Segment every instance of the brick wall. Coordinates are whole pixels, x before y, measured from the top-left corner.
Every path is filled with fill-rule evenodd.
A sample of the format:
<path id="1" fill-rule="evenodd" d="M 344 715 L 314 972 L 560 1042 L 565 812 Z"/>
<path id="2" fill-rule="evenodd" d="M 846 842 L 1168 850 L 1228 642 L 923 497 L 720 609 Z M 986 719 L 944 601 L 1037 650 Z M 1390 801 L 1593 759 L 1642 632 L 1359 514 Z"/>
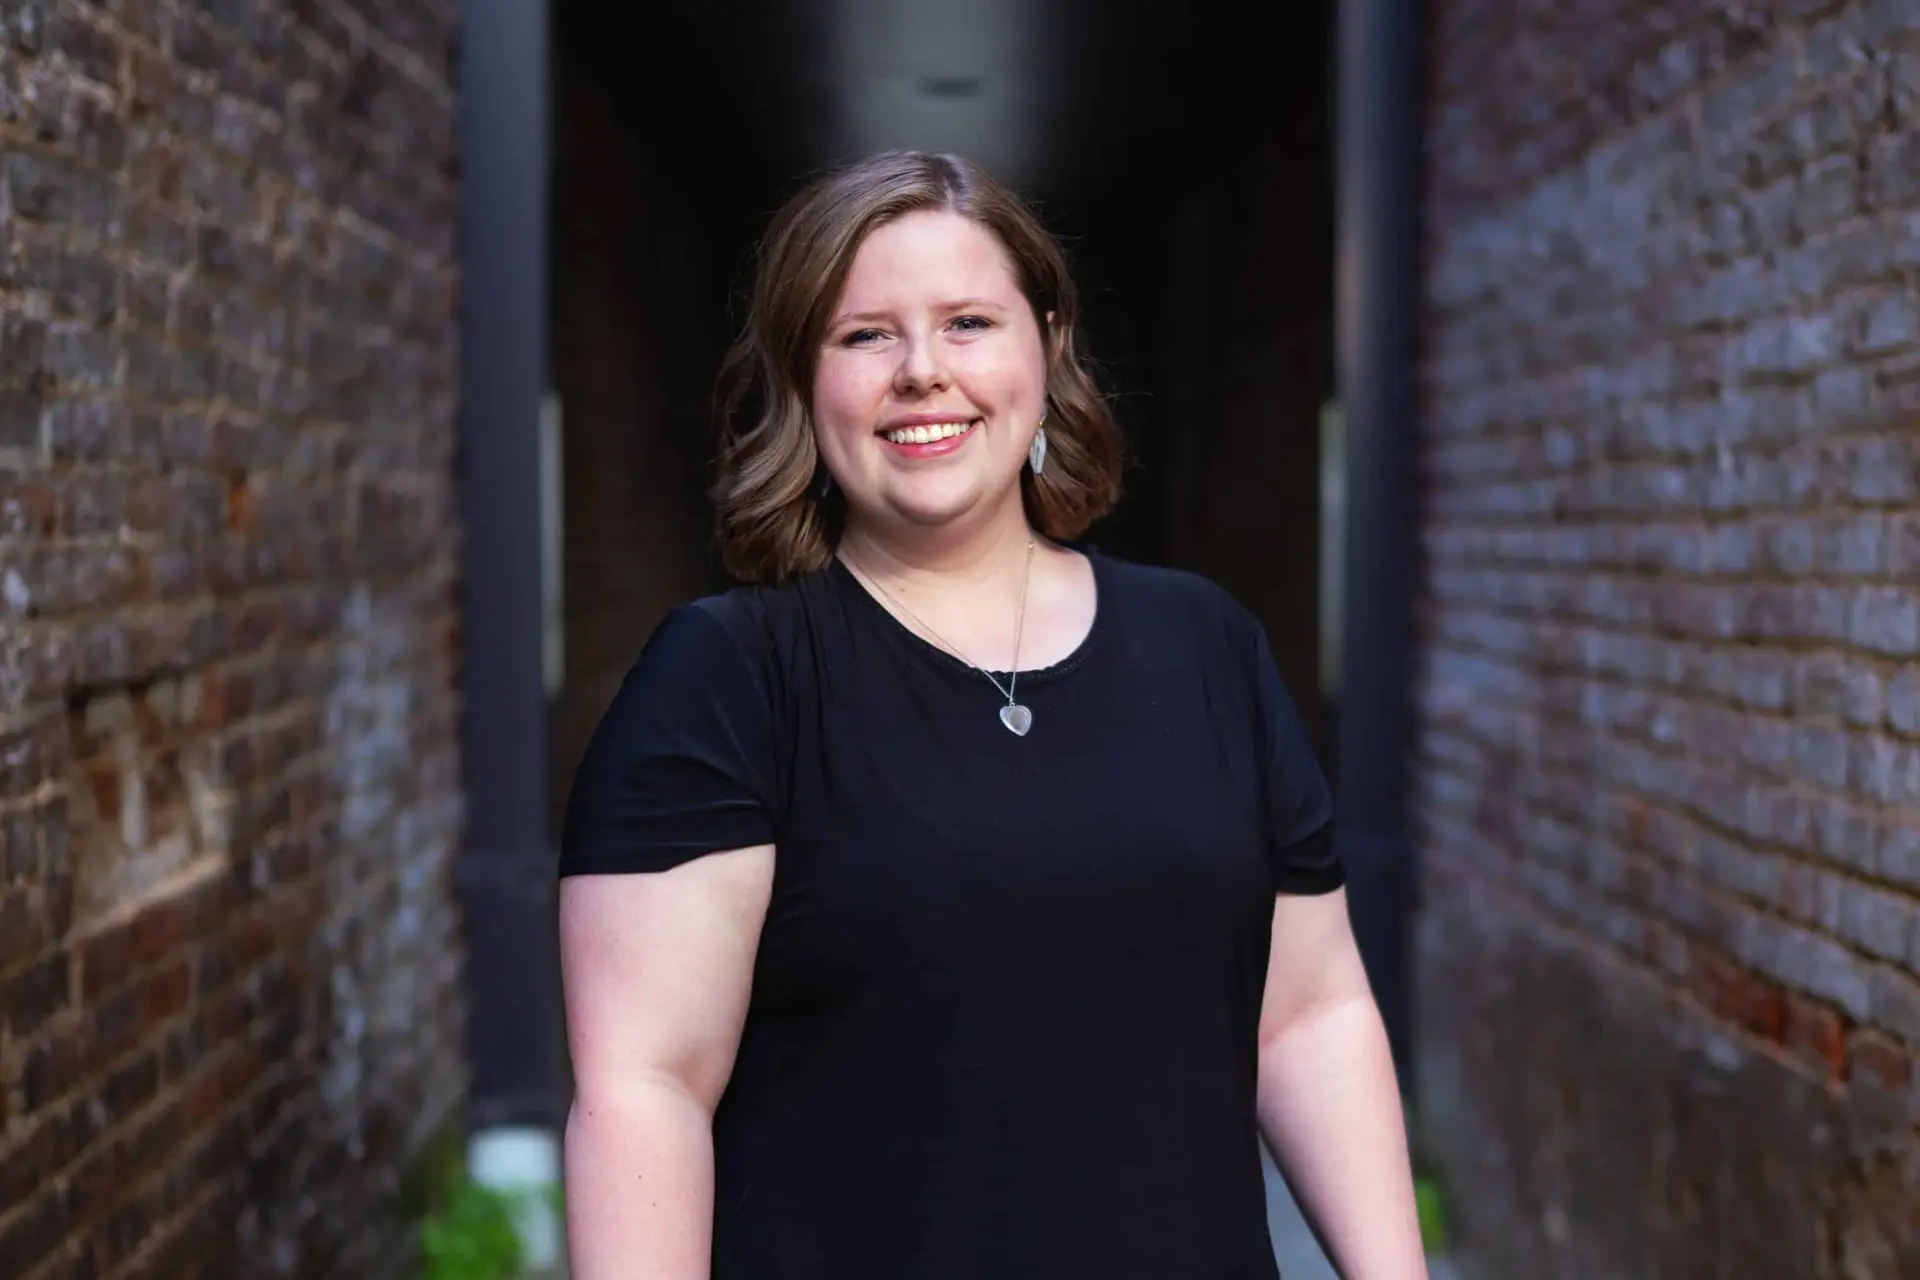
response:
<path id="1" fill-rule="evenodd" d="M 1425 879 L 1418 968 L 1424 1101 L 1477 1274 L 1486 1276 L 1832 1278 L 1920 1276 L 1920 1101 L 1913 1064 L 1920 1029 L 1920 304 L 1920 6 L 1914 0 L 1527 4 L 1450 0 L 1436 14 L 1428 143 L 1430 238 L 1425 300 L 1426 556 L 1418 743 Z"/>
<path id="2" fill-rule="evenodd" d="M 462 1095 L 455 920 L 445 872 L 459 825 L 454 684 L 455 206 L 452 1 L 130 0 L 28 4 L 0 2 L 0 953 L 0 1275 L 15 1278 L 392 1273 L 407 1245 L 394 1196 L 401 1168 Z"/>

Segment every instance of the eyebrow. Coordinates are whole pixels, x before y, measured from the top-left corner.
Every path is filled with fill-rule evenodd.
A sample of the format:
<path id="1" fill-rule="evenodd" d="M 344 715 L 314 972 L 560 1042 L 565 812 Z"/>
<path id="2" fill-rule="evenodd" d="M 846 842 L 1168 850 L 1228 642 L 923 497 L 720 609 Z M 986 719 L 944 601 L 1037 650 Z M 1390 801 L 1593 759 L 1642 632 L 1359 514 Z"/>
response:
<path id="1" fill-rule="evenodd" d="M 1008 310 L 1007 305 L 983 298 L 964 298 L 939 304 L 936 309 L 945 312 L 955 312 L 975 310 L 990 310 L 1003 313 Z M 893 313 L 884 311 L 844 313 L 833 319 L 834 326 L 852 322 L 885 321 L 893 318 Z"/>

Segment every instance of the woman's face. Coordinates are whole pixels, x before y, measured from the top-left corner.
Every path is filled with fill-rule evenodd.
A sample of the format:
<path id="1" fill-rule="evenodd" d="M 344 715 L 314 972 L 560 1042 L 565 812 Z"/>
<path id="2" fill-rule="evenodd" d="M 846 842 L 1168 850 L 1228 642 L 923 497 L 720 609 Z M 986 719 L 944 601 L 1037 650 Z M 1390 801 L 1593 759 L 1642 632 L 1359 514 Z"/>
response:
<path id="1" fill-rule="evenodd" d="M 989 230 L 951 211 L 924 211 L 903 216 L 872 231 L 856 252 L 816 365 L 812 410 L 818 447 L 855 520 L 904 521 L 925 527 L 945 524 L 1017 493 L 1020 471 L 1045 404 L 1045 341 L 1002 244 Z"/>

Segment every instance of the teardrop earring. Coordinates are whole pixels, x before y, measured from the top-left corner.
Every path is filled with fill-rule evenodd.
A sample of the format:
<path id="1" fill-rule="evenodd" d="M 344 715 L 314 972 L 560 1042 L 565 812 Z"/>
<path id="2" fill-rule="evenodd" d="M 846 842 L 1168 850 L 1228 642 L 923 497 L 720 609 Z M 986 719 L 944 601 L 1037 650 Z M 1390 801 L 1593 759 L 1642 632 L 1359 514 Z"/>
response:
<path id="1" fill-rule="evenodd" d="M 818 500 L 823 502 L 831 495 L 833 484 L 831 473 L 822 467 L 820 476 L 815 488 L 815 495 Z"/>
<path id="2" fill-rule="evenodd" d="M 1047 416 L 1044 408 L 1041 418 L 1030 446 L 1028 460 L 1031 471 L 1037 477 L 1043 472 L 1047 451 L 1047 438 L 1044 425 Z"/>

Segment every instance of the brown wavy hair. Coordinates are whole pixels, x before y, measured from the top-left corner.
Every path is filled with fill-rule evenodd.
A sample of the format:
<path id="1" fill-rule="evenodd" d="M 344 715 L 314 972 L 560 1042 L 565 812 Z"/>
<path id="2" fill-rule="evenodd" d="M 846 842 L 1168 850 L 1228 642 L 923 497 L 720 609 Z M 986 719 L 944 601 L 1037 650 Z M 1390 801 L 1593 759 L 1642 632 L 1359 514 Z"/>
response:
<path id="1" fill-rule="evenodd" d="M 714 498 L 723 564 L 737 580 L 772 584 L 825 565 L 833 553 L 844 519 L 844 500 L 836 489 L 824 498 L 810 407 L 818 352 L 857 249 L 876 227 L 912 212 L 948 209 L 993 232 L 1008 252 L 1021 288 L 1046 339 L 1047 464 L 1038 478 L 1023 468 L 1022 491 L 1027 518 L 1040 534 L 1059 541 L 1077 538 L 1118 501 L 1122 466 L 1121 436 L 1111 412 L 1076 351 L 1078 297 L 1061 247 L 1019 197 L 976 165 L 958 156 L 894 150 L 869 157 L 811 182 L 777 213 L 760 243 L 748 317 L 720 372 L 718 392 L 721 450 Z"/>

